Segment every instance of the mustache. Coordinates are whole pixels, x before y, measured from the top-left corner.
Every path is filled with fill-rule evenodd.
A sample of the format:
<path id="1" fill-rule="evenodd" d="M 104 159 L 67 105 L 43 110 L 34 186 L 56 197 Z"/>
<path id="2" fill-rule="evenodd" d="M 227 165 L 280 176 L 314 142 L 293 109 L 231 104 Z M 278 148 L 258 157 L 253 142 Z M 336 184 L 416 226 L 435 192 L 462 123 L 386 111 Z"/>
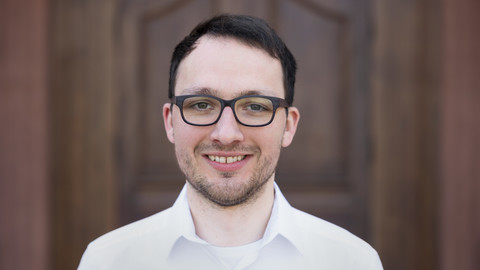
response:
<path id="1" fill-rule="evenodd" d="M 251 153 L 260 152 L 260 150 L 258 146 L 250 145 L 237 144 L 225 145 L 218 143 L 201 143 L 195 148 L 195 152 L 198 153 L 211 151 L 232 152 L 244 152 Z"/>

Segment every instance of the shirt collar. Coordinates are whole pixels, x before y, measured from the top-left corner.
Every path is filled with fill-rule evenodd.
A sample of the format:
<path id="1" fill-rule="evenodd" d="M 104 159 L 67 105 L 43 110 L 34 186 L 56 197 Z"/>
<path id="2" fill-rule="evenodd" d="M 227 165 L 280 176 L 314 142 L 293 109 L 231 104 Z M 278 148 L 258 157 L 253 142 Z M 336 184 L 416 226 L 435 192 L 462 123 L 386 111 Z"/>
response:
<path id="1" fill-rule="evenodd" d="M 295 248 L 295 249 L 301 253 L 303 253 L 302 246 L 302 239 L 299 238 L 298 227 L 295 223 L 296 221 L 294 218 L 296 209 L 293 208 L 286 199 L 280 190 L 277 184 L 275 182 L 275 203 L 278 209 L 272 212 L 271 222 L 276 223 L 277 230 L 273 232 L 273 237 L 280 235 L 290 242 Z"/>
<path id="2" fill-rule="evenodd" d="M 262 246 L 267 245 L 280 235 L 290 242 L 299 252 L 300 250 L 299 240 L 297 237 L 296 231 L 292 218 L 293 212 L 294 210 L 283 195 L 276 183 L 274 183 L 275 197 L 271 215 L 262 240 Z M 209 245 L 209 243 L 197 236 L 195 232 L 195 229 L 187 198 L 186 185 L 185 185 L 171 209 L 168 227 L 171 233 L 169 239 L 169 247 L 171 251 L 176 243 L 182 237 L 192 242 L 205 245 Z"/>
<path id="3" fill-rule="evenodd" d="M 187 197 L 187 189 L 186 185 L 185 185 L 179 195 L 172 208 L 171 219 L 169 226 L 171 230 L 173 236 L 177 239 L 183 237 L 191 241 L 203 244 L 208 243 L 196 235 L 195 230 L 193 219 L 190 210 Z"/>

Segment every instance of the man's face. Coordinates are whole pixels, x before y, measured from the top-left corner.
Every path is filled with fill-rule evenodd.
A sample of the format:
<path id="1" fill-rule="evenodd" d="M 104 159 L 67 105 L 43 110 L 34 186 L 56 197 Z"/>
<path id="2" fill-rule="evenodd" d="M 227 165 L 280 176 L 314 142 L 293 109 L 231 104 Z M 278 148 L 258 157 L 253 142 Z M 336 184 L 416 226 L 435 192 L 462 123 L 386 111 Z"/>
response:
<path id="1" fill-rule="evenodd" d="M 175 144 L 175 151 L 180 168 L 185 175 L 189 184 L 196 190 L 211 201 L 222 206 L 238 205 L 253 199 L 268 181 L 273 181 L 275 168 L 280 154 L 280 149 L 289 145 L 293 138 L 299 118 L 298 109 L 291 107 L 287 116 L 284 108 L 278 108 L 273 123 L 263 127 L 246 127 L 237 122 L 230 107 L 225 107 L 220 119 L 215 125 L 201 127 L 189 125 L 183 121 L 178 107 L 165 104 L 163 109 L 165 126 L 169 140 Z M 283 74 L 280 62 L 262 50 L 248 46 L 233 39 L 205 36 L 198 40 L 196 48 L 182 61 L 178 69 L 175 91 L 175 95 L 209 94 L 228 100 L 248 94 L 256 94 L 284 98 Z"/>

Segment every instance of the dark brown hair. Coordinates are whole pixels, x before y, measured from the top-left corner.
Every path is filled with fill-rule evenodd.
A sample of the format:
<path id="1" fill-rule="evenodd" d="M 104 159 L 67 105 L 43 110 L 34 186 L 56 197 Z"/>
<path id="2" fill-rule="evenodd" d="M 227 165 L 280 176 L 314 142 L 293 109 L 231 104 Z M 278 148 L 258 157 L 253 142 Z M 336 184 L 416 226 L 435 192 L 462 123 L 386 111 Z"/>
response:
<path id="1" fill-rule="evenodd" d="M 264 21 L 258 18 L 244 15 L 231 15 L 223 14 L 212 18 L 199 24 L 176 46 L 172 56 L 170 67 L 169 90 L 168 95 L 170 99 L 174 96 L 174 92 L 178 68 L 181 62 L 189 53 L 195 49 L 195 44 L 200 37 L 207 35 L 233 38 L 251 46 L 264 50 L 271 56 L 279 60 L 282 66 L 285 92 L 285 99 L 290 107 L 293 102 L 294 94 L 295 76 L 297 67 L 295 59 L 284 43 L 272 28 Z"/>

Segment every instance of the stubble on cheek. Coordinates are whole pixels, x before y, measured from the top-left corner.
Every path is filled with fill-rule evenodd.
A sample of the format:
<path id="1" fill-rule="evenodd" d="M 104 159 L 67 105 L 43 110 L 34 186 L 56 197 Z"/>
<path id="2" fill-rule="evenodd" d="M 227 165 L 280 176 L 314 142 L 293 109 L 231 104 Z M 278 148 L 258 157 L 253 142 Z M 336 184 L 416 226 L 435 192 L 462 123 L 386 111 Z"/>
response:
<path id="1" fill-rule="evenodd" d="M 177 161 L 181 171 L 187 179 L 193 178 L 196 173 L 195 172 L 195 165 L 192 163 L 194 162 L 190 156 L 183 150 L 179 148 L 175 144 L 175 150 Z"/>
<path id="2" fill-rule="evenodd" d="M 253 202 L 265 185 L 275 172 L 281 146 L 278 144 L 278 149 L 274 146 L 272 152 L 267 156 L 263 156 L 259 147 L 255 146 L 225 146 L 214 144 L 200 144 L 194 149 L 193 153 L 189 153 L 187 149 L 175 148 L 178 164 L 186 179 L 195 190 L 210 201 L 219 206 L 225 207 L 237 205 L 248 202 Z M 201 164 L 202 161 L 196 159 L 203 159 L 200 153 L 204 153 L 209 151 L 239 151 L 252 154 L 252 156 L 257 158 L 248 179 L 231 179 L 239 173 L 235 172 L 218 172 L 218 174 L 213 176 L 216 179 L 209 179 L 206 171 L 202 171 Z"/>

